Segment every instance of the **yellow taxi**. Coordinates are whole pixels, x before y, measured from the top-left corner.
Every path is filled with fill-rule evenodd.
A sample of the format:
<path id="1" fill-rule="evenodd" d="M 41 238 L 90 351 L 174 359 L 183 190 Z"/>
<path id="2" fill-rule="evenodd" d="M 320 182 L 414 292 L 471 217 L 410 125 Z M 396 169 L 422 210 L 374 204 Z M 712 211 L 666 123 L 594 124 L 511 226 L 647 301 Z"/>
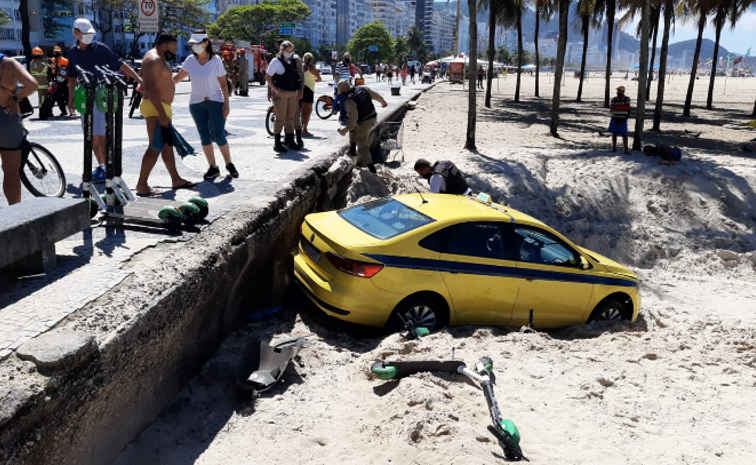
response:
<path id="1" fill-rule="evenodd" d="M 302 225 L 298 253 L 294 260 L 295 276 L 305 293 L 322 311 L 336 318 L 365 325 L 401 327 L 399 315 L 431 329 L 445 325 L 475 324 L 517 326 L 533 323 L 534 328 L 551 328 L 600 320 L 636 320 L 640 307 L 639 280 L 634 272 L 618 263 L 575 244 L 542 222 L 518 211 L 491 202 L 482 195 L 477 198 L 443 194 L 412 194 L 388 197 L 342 210 L 308 215 Z"/>

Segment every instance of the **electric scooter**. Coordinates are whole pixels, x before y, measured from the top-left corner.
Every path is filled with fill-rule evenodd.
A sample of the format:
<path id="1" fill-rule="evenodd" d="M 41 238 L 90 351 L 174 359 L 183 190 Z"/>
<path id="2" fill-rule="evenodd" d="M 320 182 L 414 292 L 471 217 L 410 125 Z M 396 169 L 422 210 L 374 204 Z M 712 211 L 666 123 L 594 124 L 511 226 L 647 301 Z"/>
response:
<path id="1" fill-rule="evenodd" d="M 200 197 L 192 197 L 186 202 L 173 202 L 163 199 L 137 199 L 122 178 L 123 102 L 127 86 L 116 73 L 100 67 L 96 68 L 103 84 L 96 91 L 94 77 L 77 66 L 78 73 L 86 89 L 84 164 L 84 198 L 90 198 L 91 206 L 90 212 L 93 218 L 101 211 L 101 222 L 107 225 L 121 226 L 126 223 L 177 230 L 183 224 L 188 227 L 192 227 L 207 217 L 209 210 L 207 201 Z M 95 103 L 105 113 L 106 127 L 106 193 L 100 196 L 92 182 L 92 167 L 93 111 Z"/>

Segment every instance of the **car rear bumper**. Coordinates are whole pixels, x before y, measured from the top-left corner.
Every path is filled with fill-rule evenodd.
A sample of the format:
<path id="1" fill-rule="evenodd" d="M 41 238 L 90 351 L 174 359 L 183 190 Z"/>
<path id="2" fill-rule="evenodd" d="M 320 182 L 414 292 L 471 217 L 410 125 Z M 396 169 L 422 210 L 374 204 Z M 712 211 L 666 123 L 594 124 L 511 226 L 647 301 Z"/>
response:
<path id="1" fill-rule="evenodd" d="M 379 289 L 368 279 L 362 278 L 349 278 L 345 280 L 348 285 L 334 281 L 324 281 L 319 275 L 314 272 L 303 255 L 299 254 L 294 257 L 294 273 L 296 280 L 307 296 L 317 307 L 330 316 L 354 323 L 378 327 L 383 327 L 391 313 L 400 300 L 400 295 Z"/>

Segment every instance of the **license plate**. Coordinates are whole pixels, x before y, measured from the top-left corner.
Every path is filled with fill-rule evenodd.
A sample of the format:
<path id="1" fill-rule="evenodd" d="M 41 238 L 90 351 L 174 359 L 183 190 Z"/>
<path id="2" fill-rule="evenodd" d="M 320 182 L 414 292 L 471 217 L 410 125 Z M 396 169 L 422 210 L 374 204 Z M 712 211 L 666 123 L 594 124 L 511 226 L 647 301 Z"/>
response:
<path id="1" fill-rule="evenodd" d="M 304 249 L 305 255 L 309 258 L 314 262 L 317 263 L 321 255 L 321 252 L 317 250 L 314 246 L 309 243 L 305 243 Z"/>

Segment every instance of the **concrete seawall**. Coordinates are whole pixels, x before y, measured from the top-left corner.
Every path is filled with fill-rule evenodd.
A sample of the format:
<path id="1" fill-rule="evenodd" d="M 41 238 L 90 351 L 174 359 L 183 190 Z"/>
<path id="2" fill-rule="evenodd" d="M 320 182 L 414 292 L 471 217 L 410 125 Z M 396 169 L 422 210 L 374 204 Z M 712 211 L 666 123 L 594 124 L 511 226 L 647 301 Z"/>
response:
<path id="1" fill-rule="evenodd" d="M 349 182 L 353 167 L 342 146 L 336 153 L 293 174 L 273 197 L 255 197 L 212 223 L 193 239 L 183 243 L 164 242 L 133 257 L 126 265 L 133 268 L 134 273 L 95 301 L 48 332 L 20 346 L 16 354 L 0 365 L 0 465 L 45 464 L 105 464 L 155 419 L 226 336 L 255 310 L 277 302 L 289 287 L 291 260 L 304 216 L 314 210 L 331 208 L 342 187 Z M 399 120 L 406 109 L 402 107 L 380 118 L 378 122 Z"/>

